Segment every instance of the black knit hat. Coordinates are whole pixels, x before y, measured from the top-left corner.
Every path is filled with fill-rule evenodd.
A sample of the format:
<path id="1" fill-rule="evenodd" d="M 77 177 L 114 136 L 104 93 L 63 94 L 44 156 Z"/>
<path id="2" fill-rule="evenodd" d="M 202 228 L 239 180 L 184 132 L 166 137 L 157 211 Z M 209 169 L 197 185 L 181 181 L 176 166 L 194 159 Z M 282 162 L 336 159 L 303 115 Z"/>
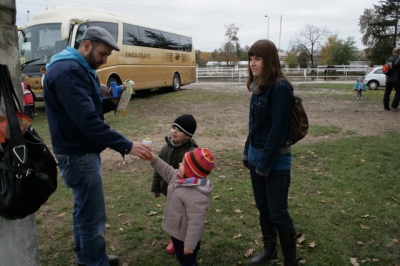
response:
<path id="1" fill-rule="evenodd" d="M 192 115 L 188 114 L 184 114 L 176 118 L 172 126 L 176 126 L 181 130 L 187 135 L 191 137 L 192 137 L 196 130 L 197 124 L 195 119 Z"/>

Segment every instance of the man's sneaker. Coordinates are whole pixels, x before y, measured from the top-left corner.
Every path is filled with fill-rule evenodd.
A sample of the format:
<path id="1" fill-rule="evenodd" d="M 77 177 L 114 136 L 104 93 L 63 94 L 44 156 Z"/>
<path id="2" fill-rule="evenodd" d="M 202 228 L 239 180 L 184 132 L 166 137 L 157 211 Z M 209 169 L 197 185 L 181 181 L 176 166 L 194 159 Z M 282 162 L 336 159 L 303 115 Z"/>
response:
<path id="1" fill-rule="evenodd" d="M 107 255 L 108 257 L 109 262 L 110 266 L 119 266 L 119 260 L 117 256 L 115 255 Z M 80 266 L 85 266 L 84 262 L 77 262 L 77 265 Z"/>
<path id="2" fill-rule="evenodd" d="M 174 254 L 175 253 L 175 249 L 173 245 L 173 244 L 172 240 L 167 246 L 166 248 L 166 252 L 170 254 Z"/>
<path id="3" fill-rule="evenodd" d="M 389 108 L 385 108 L 385 110 L 392 110 Z"/>

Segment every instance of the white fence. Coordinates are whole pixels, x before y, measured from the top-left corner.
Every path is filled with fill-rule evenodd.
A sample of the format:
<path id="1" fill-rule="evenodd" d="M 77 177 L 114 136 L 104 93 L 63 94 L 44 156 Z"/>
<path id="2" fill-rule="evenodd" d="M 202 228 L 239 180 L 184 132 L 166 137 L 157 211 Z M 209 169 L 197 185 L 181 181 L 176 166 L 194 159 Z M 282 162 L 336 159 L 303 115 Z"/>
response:
<path id="1" fill-rule="evenodd" d="M 284 71 L 291 81 L 316 81 L 327 80 L 325 81 L 334 80 L 355 81 L 359 77 L 364 76 L 368 69 L 368 66 L 336 66 L 327 68 L 326 66 L 320 66 L 316 68 L 283 68 Z M 246 68 L 211 67 L 206 68 L 197 68 L 196 83 L 206 82 L 246 82 L 248 73 Z"/>

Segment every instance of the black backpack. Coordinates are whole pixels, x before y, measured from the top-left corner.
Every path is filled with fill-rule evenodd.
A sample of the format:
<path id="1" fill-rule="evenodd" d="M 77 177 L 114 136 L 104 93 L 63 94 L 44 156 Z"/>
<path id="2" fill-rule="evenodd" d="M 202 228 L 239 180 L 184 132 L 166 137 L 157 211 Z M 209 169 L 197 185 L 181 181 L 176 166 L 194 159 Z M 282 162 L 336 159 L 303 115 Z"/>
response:
<path id="1" fill-rule="evenodd" d="M 299 97 L 295 96 L 294 98 L 295 98 L 294 104 L 292 109 L 291 128 L 292 141 L 292 145 L 296 143 L 302 139 L 307 135 L 309 126 L 308 119 L 307 115 L 304 108 L 302 104 L 302 99 Z"/>

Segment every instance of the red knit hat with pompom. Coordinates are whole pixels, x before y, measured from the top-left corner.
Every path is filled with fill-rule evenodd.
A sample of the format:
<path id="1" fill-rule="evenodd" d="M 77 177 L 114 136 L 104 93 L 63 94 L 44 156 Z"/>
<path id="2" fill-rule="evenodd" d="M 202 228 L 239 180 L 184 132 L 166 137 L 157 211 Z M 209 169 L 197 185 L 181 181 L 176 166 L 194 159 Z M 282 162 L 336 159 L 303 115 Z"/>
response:
<path id="1" fill-rule="evenodd" d="M 184 166 L 184 177 L 186 178 L 195 177 L 200 178 L 204 178 L 208 176 L 214 167 L 214 158 L 210 150 L 206 148 L 196 148 L 195 150 L 185 153 L 183 162 Z"/>

